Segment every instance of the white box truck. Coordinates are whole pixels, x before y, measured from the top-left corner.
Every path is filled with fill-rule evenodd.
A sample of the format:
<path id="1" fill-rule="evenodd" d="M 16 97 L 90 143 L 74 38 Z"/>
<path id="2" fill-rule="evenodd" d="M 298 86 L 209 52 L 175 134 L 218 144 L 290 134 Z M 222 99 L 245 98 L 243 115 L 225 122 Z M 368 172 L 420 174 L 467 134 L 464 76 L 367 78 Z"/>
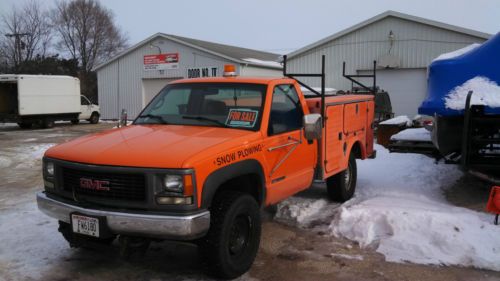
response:
<path id="1" fill-rule="evenodd" d="M 38 124 L 45 128 L 53 127 L 55 121 L 63 120 L 70 121 L 75 124 L 81 119 L 86 119 L 93 123 L 99 122 L 99 108 L 91 103 L 85 97 L 80 95 L 80 82 L 78 78 L 67 76 L 37 75 L 21 75 L 5 74 L 0 76 L 0 122 L 15 122 L 22 128 L 29 128 L 34 124 Z"/>

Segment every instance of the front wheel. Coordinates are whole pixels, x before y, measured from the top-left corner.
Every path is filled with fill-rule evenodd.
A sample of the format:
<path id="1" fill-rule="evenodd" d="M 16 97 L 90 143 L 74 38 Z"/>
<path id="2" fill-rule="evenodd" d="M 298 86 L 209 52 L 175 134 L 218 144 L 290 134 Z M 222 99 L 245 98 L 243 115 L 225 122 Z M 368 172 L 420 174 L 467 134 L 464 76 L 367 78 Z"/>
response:
<path id="1" fill-rule="evenodd" d="M 91 115 L 90 119 L 89 120 L 91 124 L 97 124 L 99 121 L 99 114 L 95 112 L 94 111 Z"/>
<path id="2" fill-rule="evenodd" d="M 199 248 L 210 273 L 219 278 L 231 279 L 240 276 L 250 269 L 256 256 L 260 244 L 261 226 L 260 210 L 256 200 L 250 195 L 238 192 L 230 191 L 217 195 L 211 209 L 211 224 L 208 233 L 201 241 Z"/>
<path id="3" fill-rule="evenodd" d="M 340 202 L 344 202 L 352 198 L 354 194 L 356 186 L 357 176 L 357 169 L 355 157 L 351 153 L 348 163 L 348 167 L 343 171 L 335 175 L 328 178 L 326 182 L 328 195 L 331 200 Z"/>

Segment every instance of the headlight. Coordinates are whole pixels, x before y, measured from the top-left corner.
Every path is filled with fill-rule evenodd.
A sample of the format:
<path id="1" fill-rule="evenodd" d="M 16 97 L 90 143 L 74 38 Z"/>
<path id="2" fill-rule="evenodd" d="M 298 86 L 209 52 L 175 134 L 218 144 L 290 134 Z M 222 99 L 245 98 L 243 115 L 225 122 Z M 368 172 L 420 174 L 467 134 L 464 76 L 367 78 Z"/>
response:
<path id="1" fill-rule="evenodd" d="M 164 187 L 166 191 L 171 192 L 182 193 L 184 188 L 183 177 L 182 175 L 166 175 L 163 180 L 163 187 Z"/>
<path id="2" fill-rule="evenodd" d="M 54 175 L 54 163 L 52 162 L 47 162 L 45 166 L 45 169 L 47 176 L 53 177 Z"/>

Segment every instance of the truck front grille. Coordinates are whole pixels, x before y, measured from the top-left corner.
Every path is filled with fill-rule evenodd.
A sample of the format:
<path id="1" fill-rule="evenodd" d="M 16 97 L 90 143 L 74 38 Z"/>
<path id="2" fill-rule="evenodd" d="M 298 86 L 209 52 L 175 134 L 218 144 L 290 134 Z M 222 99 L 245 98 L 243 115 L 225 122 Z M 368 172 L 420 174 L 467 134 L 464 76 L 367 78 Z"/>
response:
<path id="1" fill-rule="evenodd" d="M 107 173 L 88 171 L 78 170 L 64 167 L 62 170 L 62 175 L 64 190 L 73 192 L 77 197 L 81 196 L 85 198 L 113 199 L 133 201 L 145 201 L 146 197 L 146 186 L 145 175 L 141 174 L 119 173 Z"/>

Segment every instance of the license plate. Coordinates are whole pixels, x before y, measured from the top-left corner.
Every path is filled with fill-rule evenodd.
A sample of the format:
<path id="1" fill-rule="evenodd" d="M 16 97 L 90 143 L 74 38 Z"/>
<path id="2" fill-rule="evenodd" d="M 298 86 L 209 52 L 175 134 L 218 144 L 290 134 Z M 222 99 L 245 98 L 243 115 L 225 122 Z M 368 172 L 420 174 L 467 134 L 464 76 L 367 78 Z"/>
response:
<path id="1" fill-rule="evenodd" d="M 99 237 L 99 220 L 96 218 L 79 215 L 73 214 L 71 216 L 72 225 L 72 229 L 74 233 L 77 233 L 95 237 Z"/>

